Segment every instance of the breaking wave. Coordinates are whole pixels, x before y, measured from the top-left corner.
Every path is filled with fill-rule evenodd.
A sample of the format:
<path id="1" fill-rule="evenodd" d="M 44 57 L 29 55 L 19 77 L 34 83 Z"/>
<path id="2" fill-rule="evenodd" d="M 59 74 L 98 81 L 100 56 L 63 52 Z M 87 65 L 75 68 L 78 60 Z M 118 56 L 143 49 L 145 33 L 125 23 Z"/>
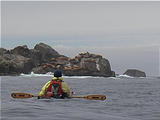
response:
<path id="1" fill-rule="evenodd" d="M 119 75 L 115 77 L 119 78 L 134 78 L 134 77 L 126 75 Z"/>
<path id="2" fill-rule="evenodd" d="M 55 74 L 51 72 L 49 72 L 45 74 L 37 74 L 33 72 L 29 73 L 31 74 L 25 74 L 21 73 L 20 76 L 27 77 L 39 77 L 40 75 L 40 77 L 44 76 L 51 77 Z M 100 77 L 86 76 L 63 76 L 63 78 L 82 78 L 80 79 L 89 78 L 98 78 Z"/>
<path id="3" fill-rule="evenodd" d="M 20 76 L 25 77 L 40 77 L 45 76 L 43 77 L 47 76 L 45 77 L 51 77 L 55 74 L 53 72 L 49 72 L 45 74 L 37 74 L 33 72 L 29 73 L 31 74 L 25 74 L 21 73 Z M 78 78 L 82 79 L 89 78 L 104 78 L 102 77 L 96 76 L 98 77 L 94 76 L 63 76 L 63 78 Z M 137 77 L 134 77 L 126 75 L 116 75 L 116 77 L 109 77 L 107 78 L 115 79 L 128 78 L 132 79 Z M 140 77 L 138 78 L 142 78 L 142 79 L 146 77 Z M 155 77 L 159 79 L 160 79 L 160 77 Z M 151 78 L 153 78 L 152 76 Z"/>
<path id="4" fill-rule="evenodd" d="M 45 74 L 36 74 L 33 72 L 29 73 L 31 74 L 25 74 L 21 73 L 20 76 L 29 77 L 33 77 L 46 76 L 53 76 L 53 73 L 51 72 L 49 72 Z"/>

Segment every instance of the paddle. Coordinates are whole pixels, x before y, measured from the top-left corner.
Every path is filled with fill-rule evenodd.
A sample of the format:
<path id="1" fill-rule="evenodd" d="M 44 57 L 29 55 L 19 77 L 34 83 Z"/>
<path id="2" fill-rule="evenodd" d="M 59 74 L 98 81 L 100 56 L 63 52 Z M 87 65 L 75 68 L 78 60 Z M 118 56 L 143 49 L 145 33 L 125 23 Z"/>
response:
<path id="1" fill-rule="evenodd" d="M 106 98 L 106 96 L 102 95 L 89 95 L 87 96 L 72 96 L 69 98 L 82 98 L 90 100 L 105 100 Z"/>
<path id="2" fill-rule="evenodd" d="M 34 95 L 26 93 L 11 93 L 11 97 L 19 99 L 23 99 L 27 98 L 38 97 L 38 95 Z"/>
<path id="3" fill-rule="evenodd" d="M 82 98 L 90 100 L 105 100 L 106 98 L 106 96 L 102 95 L 89 95 L 87 96 L 72 96 L 69 98 Z M 13 93 L 12 92 L 11 97 L 19 99 L 23 99 L 27 98 L 38 97 L 38 95 L 34 95 L 26 93 Z"/>

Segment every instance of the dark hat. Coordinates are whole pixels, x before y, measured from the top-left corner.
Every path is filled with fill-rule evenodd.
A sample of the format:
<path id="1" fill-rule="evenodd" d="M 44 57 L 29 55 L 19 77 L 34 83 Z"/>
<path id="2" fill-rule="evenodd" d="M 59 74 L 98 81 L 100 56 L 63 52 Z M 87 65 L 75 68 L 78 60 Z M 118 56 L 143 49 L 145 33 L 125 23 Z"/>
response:
<path id="1" fill-rule="evenodd" d="M 61 77 L 62 76 L 62 72 L 60 70 L 56 70 L 54 73 L 54 77 Z"/>

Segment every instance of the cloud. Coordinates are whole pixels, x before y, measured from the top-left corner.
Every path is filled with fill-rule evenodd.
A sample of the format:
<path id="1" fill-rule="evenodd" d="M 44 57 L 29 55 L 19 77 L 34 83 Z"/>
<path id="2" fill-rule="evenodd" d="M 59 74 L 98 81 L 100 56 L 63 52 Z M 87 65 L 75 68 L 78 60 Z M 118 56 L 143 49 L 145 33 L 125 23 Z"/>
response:
<path id="1" fill-rule="evenodd" d="M 97 34 L 98 35 L 105 34 L 120 33 L 118 32 L 124 33 L 129 31 L 131 32 L 135 32 L 138 30 L 142 30 L 142 31 L 158 29 L 160 28 L 159 21 L 160 21 L 159 10 L 159 5 L 152 3 L 151 5 L 143 3 L 144 4 L 130 4 L 126 2 L 121 3 L 119 2 L 105 2 L 101 3 L 97 2 L 87 2 L 87 4 L 83 2 L 79 2 L 77 5 L 75 2 L 60 2 L 62 3 L 54 2 L 38 2 L 37 4 L 33 2 L 7 2 L 8 5 L 2 6 L 2 20 L 7 22 L 6 26 L 7 34 L 13 37 L 16 36 L 26 36 L 28 35 L 33 36 L 37 35 L 42 36 L 46 36 L 57 35 L 61 36 L 74 35 L 80 36 L 93 35 Z"/>
<path id="2" fill-rule="evenodd" d="M 72 2 L 74 1 L 62 2 L 53 1 L 51 2 L 36 2 L 32 1 L 28 2 L 2 2 L 1 8 L 2 26 L 2 47 L 8 48 L 12 48 L 21 45 L 27 44 L 32 49 L 38 42 L 43 42 L 51 46 L 55 49 L 62 54 L 73 57 L 80 52 L 84 52 L 86 51 L 94 53 L 99 54 L 111 60 L 112 65 L 113 69 L 119 71 L 117 72 L 122 72 L 122 69 L 133 66 L 144 69 L 153 74 L 158 74 L 156 73 L 158 66 L 158 58 L 156 57 L 158 53 L 157 50 L 160 44 L 160 23 L 159 25 L 160 17 L 159 13 L 160 9 L 160 2 L 110 2 L 97 2 L 99 1 L 91 2 Z"/>

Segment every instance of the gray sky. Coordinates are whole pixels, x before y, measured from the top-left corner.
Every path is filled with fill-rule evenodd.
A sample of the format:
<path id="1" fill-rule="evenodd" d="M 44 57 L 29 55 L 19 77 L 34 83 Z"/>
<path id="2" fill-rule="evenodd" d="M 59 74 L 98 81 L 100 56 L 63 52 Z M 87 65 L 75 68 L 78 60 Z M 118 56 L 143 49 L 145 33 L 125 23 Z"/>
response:
<path id="1" fill-rule="evenodd" d="M 151 2 L 111 2 L 107 1 L 99 2 L 98 1 L 92 2 L 72 2 L 58 2 L 54 1 L 46 2 L 32 2 L 34 1 L 26 2 L 17 2 L 1 2 L 2 12 L 1 14 L 2 18 L 2 32 L 1 47 L 9 49 L 13 48 L 17 46 L 26 44 L 29 48 L 33 48 L 37 43 L 42 42 L 47 44 L 51 46 L 60 53 L 70 57 L 74 57 L 76 55 L 81 52 L 89 52 L 101 55 L 106 58 L 110 61 L 111 67 L 115 72 L 120 74 L 124 73 L 126 69 L 131 68 L 135 68 L 144 71 L 149 75 L 159 75 L 159 61 L 160 29 L 160 1 L 155 2 L 149 1 Z"/>

